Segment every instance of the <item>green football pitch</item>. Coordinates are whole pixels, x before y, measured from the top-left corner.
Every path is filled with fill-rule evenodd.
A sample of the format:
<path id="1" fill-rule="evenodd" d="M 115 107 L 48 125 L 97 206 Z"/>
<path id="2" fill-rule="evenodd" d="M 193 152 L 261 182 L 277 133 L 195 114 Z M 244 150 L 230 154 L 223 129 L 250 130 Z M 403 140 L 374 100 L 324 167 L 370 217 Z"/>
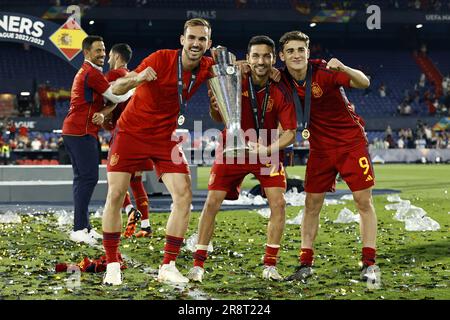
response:
<path id="1" fill-rule="evenodd" d="M 103 254 L 102 248 L 76 244 L 68 240 L 68 232 L 59 227 L 55 216 L 49 213 L 42 215 L 22 215 L 22 224 L 0 224 L 0 299 L 201 299 L 286 299 L 290 300 L 317 299 L 450 299 L 450 165 L 375 165 L 376 189 L 392 189 L 401 191 L 400 197 L 425 210 L 429 216 L 440 224 L 440 231 L 406 231 L 404 223 L 393 219 L 395 211 L 384 210 L 388 203 L 386 195 L 375 196 L 374 201 L 378 218 L 378 241 L 377 262 L 381 269 L 381 288 L 374 290 L 368 289 L 367 284 L 358 280 L 361 245 L 358 224 L 333 224 L 341 208 L 347 207 L 356 213 L 354 204 L 348 200 L 346 204 L 323 206 L 320 227 L 315 246 L 315 274 L 307 283 L 281 282 L 268 282 L 261 279 L 262 265 L 268 220 L 253 210 L 219 212 L 213 242 L 214 250 L 205 264 L 206 272 L 203 284 L 190 283 L 183 287 L 176 287 L 156 282 L 155 273 L 161 260 L 164 243 L 164 234 L 168 213 L 151 215 L 155 235 L 150 239 L 122 239 L 121 252 L 126 256 L 128 268 L 124 272 L 124 284 L 119 287 L 105 287 L 101 285 L 103 274 L 81 273 L 80 278 L 75 281 L 74 275 L 53 272 L 57 262 L 79 263 L 84 257 L 97 258 Z M 300 243 L 300 225 L 286 225 L 278 266 L 281 274 L 286 276 L 295 270 Z M 192 265 L 192 253 L 183 247 L 177 262 L 178 269 L 185 275 Z M 198 189 L 205 189 L 209 176 L 209 168 L 198 168 Z M 200 213 L 192 212 L 187 238 L 195 233 Z M 288 175 L 303 177 L 305 167 L 288 167 Z M 287 219 L 294 218 L 302 207 L 287 206 Z M 244 189 L 248 189 L 257 182 L 249 177 L 244 182 Z M 101 230 L 101 219 L 93 217 L 92 221 L 97 230 Z M 346 189 L 346 184 L 339 184 L 338 188 Z"/>

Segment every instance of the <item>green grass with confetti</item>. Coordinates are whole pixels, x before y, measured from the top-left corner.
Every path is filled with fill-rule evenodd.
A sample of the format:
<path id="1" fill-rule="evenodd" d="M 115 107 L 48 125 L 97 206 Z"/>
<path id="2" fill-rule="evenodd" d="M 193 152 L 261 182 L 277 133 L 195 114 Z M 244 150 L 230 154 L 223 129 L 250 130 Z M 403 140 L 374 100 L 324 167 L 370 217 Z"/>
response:
<path id="1" fill-rule="evenodd" d="M 267 220 L 254 211 L 229 211 L 219 213 L 213 240 L 214 251 L 205 263 L 206 272 L 203 284 L 190 283 L 183 287 L 175 287 L 157 282 L 155 273 L 161 260 L 164 243 L 164 230 L 168 214 L 155 214 L 151 216 L 154 232 L 153 239 L 122 239 L 121 251 L 128 259 L 128 268 L 124 273 L 124 284 L 119 287 L 106 287 L 101 285 L 103 274 L 82 273 L 79 287 L 69 285 L 72 276 L 67 273 L 54 273 L 54 267 L 57 262 L 78 263 L 85 256 L 96 258 L 103 254 L 101 247 L 96 248 L 72 243 L 58 225 L 56 217 L 49 213 L 35 216 L 23 215 L 21 224 L 0 224 L 0 299 L 209 299 L 376 299 L 450 299 L 450 269 L 450 165 L 376 165 L 375 170 L 377 183 L 376 187 L 400 190 L 400 197 L 427 211 L 428 215 L 439 223 L 441 227 L 439 231 L 415 232 L 406 231 L 404 223 L 393 219 L 394 211 L 385 211 L 386 195 L 373 197 L 379 223 L 377 261 L 382 271 L 381 288 L 377 290 L 368 290 L 366 283 L 358 282 L 361 243 L 358 224 L 337 224 L 333 223 L 341 209 L 346 207 L 355 212 L 355 205 L 350 200 L 344 205 L 323 206 L 320 227 L 315 246 L 315 275 L 306 283 L 280 282 L 268 282 L 261 279 L 262 263 L 266 233 Z M 293 272 L 296 265 L 300 239 L 299 225 L 286 225 L 278 267 L 281 274 L 286 276 Z M 176 265 L 185 275 L 192 264 L 192 253 L 183 248 Z M 209 175 L 209 168 L 198 168 L 199 188 L 205 189 Z M 187 237 L 195 233 L 200 212 L 193 212 Z M 304 167 L 288 167 L 289 176 L 303 176 Z M 289 206 L 287 210 L 287 219 L 295 217 L 301 208 Z M 249 178 L 244 181 L 244 188 L 249 188 L 257 182 Z M 101 219 L 92 218 L 93 225 L 101 231 Z M 343 183 L 338 188 L 347 188 Z"/>

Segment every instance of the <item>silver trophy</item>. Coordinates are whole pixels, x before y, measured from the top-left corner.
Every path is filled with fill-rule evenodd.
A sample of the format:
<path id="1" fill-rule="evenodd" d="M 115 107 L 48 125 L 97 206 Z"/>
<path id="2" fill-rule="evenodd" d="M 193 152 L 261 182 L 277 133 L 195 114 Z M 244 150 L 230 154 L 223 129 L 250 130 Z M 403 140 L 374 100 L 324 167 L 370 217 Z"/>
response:
<path id="1" fill-rule="evenodd" d="M 245 154 L 249 149 L 246 145 L 241 128 L 241 99 L 242 95 L 241 78 L 241 70 L 240 66 L 236 65 L 236 57 L 231 53 L 229 53 L 226 47 L 220 46 L 210 49 L 212 57 L 215 63 L 212 67 L 213 78 L 209 79 L 209 85 L 219 107 L 219 111 L 226 126 L 227 131 L 226 144 L 223 152 L 225 156 L 239 156 Z"/>

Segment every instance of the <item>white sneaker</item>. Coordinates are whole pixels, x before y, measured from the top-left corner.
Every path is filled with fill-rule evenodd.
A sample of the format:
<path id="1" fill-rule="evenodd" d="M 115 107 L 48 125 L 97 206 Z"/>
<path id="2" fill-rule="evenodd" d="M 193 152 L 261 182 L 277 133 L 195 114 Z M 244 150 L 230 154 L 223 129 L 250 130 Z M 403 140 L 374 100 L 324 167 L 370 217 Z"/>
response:
<path id="1" fill-rule="evenodd" d="M 80 243 L 86 243 L 92 245 L 96 244 L 98 242 L 94 238 L 90 236 L 86 228 L 85 229 L 71 232 L 70 236 L 70 240 Z"/>
<path id="2" fill-rule="evenodd" d="M 263 270 L 262 275 L 263 279 L 270 280 L 280 281 L 283 280 L 276 267 L 277 266 L 265 266 Z"/>
<path id="3" fill-rule="evenodd" d="M 189 279 L 183 276 L 178 270 L 175 265 L 175 261 L 170 261 L 170 263 L 161 265 L 159 269 L 158 278 L 157 278 L 159 282 L 163 282 L 182 283 L 188 283 Z"/>
<path id="4" fill-rule="evenodd" d="M 122 276 L 120 268 L 120 263 L 118 262 L 113 262 L 108 264 L 107 263 L 106 272 L 103 279 L 103 284 L 108 285 L 121 285 L 122 283 Z"/>
<path id="5" fill-rule="evenodd" d="M 91 229 L 89 232 L 89 235 L 93 238 L 97 240 L 98 239 L 103 239 L 103 236 L 97 232 L 92 228 Z"/>
<path id="6" fill-rule="evenodd" d="M 203 276 L 205 271 L 203 270 L 205 269 L 198 266 L 194 266 L 196 267 L 191 268 L 188 273 L 187 276 L 188 279 L 198 282 L 202 282 Z"/>

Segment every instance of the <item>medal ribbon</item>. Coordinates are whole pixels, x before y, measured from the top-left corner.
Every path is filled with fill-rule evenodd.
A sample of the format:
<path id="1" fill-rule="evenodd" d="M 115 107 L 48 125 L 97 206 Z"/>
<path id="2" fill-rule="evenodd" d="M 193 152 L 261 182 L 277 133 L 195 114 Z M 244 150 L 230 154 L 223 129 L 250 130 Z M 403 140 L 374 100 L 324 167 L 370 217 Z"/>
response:
<path id="1" fill-rule="evenodd" d="M 178 52 L 178 59 L 177 74 L 178 78 L 177 83 L 178 93 L 178 97 L 180 108 L 179 115 L 178 113 L 178 118 L 179 118 L 185 114 L 187 106 L 187 98 L 186 101 L 183 98 L 183 75 L 182 56 L 182 52 L 181 48 Z M 187 94 L 189 94 L 196 81 L 197 73 L 199 68 L 197 67 L 192 73 L 189 83 L 188 87 Z"/>
<path id="2" fill-rule="evenodd" d="M 303 112 L 301 100 L 298 94 L 297 87 L 296 89 L 295 79 L 292 78 L 291 85 L 293 93 L 293 98 L 296 110 L 297 116 L 297 121 L 299 124 L 299 130 L 307 129 L 310 121 L 311 97 L 311 93 L 312 71 L 312 67 L 308 66 L 305 88 L 305 108 Z"/>
<path id="3" fill-rule="evenodd" d="M 263 129 L 265 118 L 266 111 L 270 93 L 270 80 L 267 81 L 265 88 L 265 94 L 262 107 L 261 121 L 259 121 L 258 116 L 258 104 L 256 96 L 256 93 L 253 84 L 251 76 L 249 76 L 249 87 L 252 109 L 255 123 L 255 127 L 257 134 L 258 139 L 259 137 L 259 129 Z"/>

